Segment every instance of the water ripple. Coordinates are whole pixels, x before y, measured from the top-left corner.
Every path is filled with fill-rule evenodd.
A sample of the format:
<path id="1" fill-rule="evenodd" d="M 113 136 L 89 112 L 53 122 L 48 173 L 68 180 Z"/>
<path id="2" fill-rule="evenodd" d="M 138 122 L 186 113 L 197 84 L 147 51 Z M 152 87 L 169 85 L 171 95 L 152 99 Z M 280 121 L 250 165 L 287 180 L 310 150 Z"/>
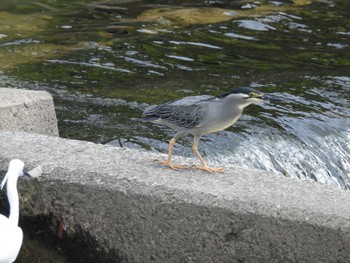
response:
<path id="1" fill-rule="evenodd" d="M 261 31 L 275 30 L 277 29 L 273 27 L 268 25 L 261 22 L 256 21 L 252 20 L 237 20 L 239 21 L 234 21 L 239 24 L 238 25 L 239 27 L 243 27 L 247 29 L 259 31 Z"/>
<path id="2" fill-rule="evenodd" d="M 187 57 L 183 56 L 171 55 L 166 55 L 166 57 L 172 58 L 184 61 L 194 61 L 194 59 Z"/>
<path id="3" fill-rule="evenodd" d="M 241 39 L 248 40 L 259 40 L 253 37 L 241 35 L 233 33 L 225 33 L 224 35 L 229 37 Z"/>
<path id="4" fill-rule="evenodd" d="M 78 65 L 82 66 L 93 67 L 101 68 L 105 69 L 110 70 L 127 73 L 133 73 L 132 71 L 124 69 L 113 67 L 105 65 L 98 64 L 96 63 L 78 62 L 63 60 L 46 60 L 46 61 L 51 63 L 66 64 Z"/>
<path id="5" fill-rule="evenodd" d="M 197 42 L 193 42 L 189 41 L 190 42 L 178 41 L 169 41 L 169 43 L 170 43 L 178 45 L 182 45 L 186 44 L 191 45 L 202 47 L 210 48 L 215 49 L 222 49 L 221 47 L 217 46 L 204 43 Z"/>
<path id="6" fill-rule="evenodd" d="M 128 62 L 129 62 L 143 66 L 148 67 L 158 68 L 163 69 L 167 69 L 166 67 L 158 65 L 159 64 L 155 64 L 148 61 L 145 61 L 129 57 L 121 56 L 119 57 L 122 58 L 126 60 Z"/>

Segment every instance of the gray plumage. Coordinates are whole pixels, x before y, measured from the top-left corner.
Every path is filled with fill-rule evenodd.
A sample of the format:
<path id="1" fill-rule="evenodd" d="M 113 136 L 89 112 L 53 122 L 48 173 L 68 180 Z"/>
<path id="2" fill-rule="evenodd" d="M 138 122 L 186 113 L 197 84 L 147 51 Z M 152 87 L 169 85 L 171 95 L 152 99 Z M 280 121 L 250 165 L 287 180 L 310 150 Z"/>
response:
<path id="1" fill-rule="evenodd" d="M 159 120 L 159 119 L 164 120 L 174 125 L 187 129 L 195 128 L 205 116 L 205 102 L 215 97 L 204 94 L 203 96 L 194 96 L 186 97 L 182 99 L 173 101 L 163 104 L 159 105 L 151 106 L 144 111 L 144 120 L 153 122 Z"/>
<path id="2" fill-rule="evenodd" d="M 173 169 L 177 169 L 180 167 L 172 165 L 171 158 L 172 150 L 175 140 L 188 134 L 194 134 L 194 142 L 193 149 L 197 157 L 201 160 L 202 166 L 197 166 L 197 169 L 202 169 L 210 172 L 223 171 L 223 168 L 214 168 L 208 167 L 204 160 L 200 155 L 197 148 L 201 135 L 223 130 L 234 124 L 238 120 L 242 113 L 244 108 L 253 103 L 263 100 L 262 92 L 246 87 L 242 87 L 216 97 L 208 95 L 186 97 L 178 100 L 172 101 L 159 105 L 151 106 L 143 112 L 144 121 L 149 121 L 158 124 L 165 125 L 177 132 L 174 137 L 170 142 L 169 146 L 168 161 L 160 163 L 169 165 Z"/>

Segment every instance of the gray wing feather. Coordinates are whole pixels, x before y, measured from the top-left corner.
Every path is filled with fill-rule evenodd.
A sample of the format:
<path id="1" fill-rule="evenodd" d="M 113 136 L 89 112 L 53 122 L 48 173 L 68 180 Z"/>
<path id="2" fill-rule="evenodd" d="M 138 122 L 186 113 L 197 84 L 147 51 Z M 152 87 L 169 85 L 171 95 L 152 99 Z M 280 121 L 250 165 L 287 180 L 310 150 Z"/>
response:
<path id="1" fill-rule="evenodd" d="M 152 106 L 146 109 L 144 113 L 145 119 L 147 120 L 161 119 L 166 120 L 178 126 L 186 128 L 190 128 L 197 127 L 203 118 L 205 114 L 203 102 L 204 102 L 213 98 L 212 96 L 205 95 L 203 96 L 196 96 L 186 97 L 182 99 L 155 106 Z"/>

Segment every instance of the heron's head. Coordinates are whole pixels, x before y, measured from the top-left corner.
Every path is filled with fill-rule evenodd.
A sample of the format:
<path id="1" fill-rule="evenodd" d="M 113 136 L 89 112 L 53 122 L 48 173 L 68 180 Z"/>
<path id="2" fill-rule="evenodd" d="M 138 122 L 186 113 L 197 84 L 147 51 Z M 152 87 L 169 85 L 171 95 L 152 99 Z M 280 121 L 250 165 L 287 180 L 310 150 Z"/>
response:
<path id="1" fill-rule="evenodd" d="M 236 104 L 237 102 L 241 108 L 243 108 L 251 104 L 258 102 L 265 100 L 264 99 L 263 93 L 255 89 L 248 87 L 240 87 L 238 88 L 233 90 L 226 95 L 234 99 Z"/>
<path id="2" fill-rule="evenodd" d="M 10 161 L 9 165 L 8 170 L 1 184 L 1 189 L 3 188 L 9 178 L 9 176 L 18 176 L 16 177 L 23 176 L 27 176 L 31 177 L 31 176 L 24 168 L 24 162 L 18 159 L 14 159 Z"/>
<path id="3" fill-rule="evenodd" d="M 248 87 L 239 87 L 231 92 L 231 94 L 235 94 L 240 97 L 244 100 L 249 101 L 253 103 L 256 102 L 263 101 L 264 99 L 263 93 L 255 89 Z"/>

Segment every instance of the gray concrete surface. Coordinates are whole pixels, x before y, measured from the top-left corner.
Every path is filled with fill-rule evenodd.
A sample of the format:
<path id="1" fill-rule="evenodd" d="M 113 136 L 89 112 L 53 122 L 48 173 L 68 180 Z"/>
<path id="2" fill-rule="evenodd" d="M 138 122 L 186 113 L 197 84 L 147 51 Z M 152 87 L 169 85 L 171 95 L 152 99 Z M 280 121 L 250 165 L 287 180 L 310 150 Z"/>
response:
<path id="1" fill-rule="evenodd" d="M 0 130 L 11 131 L 22 131 L 34 133 L 46 134 L 56 136 L 58 136 L 58 132 L 57 121 L 52 97 L 48 92 L 42 91 L 33 91 L 11 88 L 0 88 Z"/>
<path id="2" fill-rule="evenodd" d="M 157 164 L 155 160 L 166 156 L 132 149 L 113 147 L 43 135 L 13 132 L 0 132 L 0 169 L 3 173 L 11 158 L 21 158 L 30 170 L 39 164 L 43 166 L 43 176 L 35 181 L 20 180 L 22 216 L 53 215 L 56 219 L 64 222 L 66 236 L 73 236 L 79 231 L 84 230 L 97 242 L 99 250 L 118 255 L 112 262 L 296 262 L 350 262 L 350 196 L 349 192 L 312 182 L 280 177 L 261 170 L 228 169 L 222 174 L 210 174 L 200 171 L 189 170 L 183 171 L 173 171 Z M 177 162 L 196 162 L 196 160 L 174 157 Z M 98 248 L 90 247 L 91 251 Z"/>

